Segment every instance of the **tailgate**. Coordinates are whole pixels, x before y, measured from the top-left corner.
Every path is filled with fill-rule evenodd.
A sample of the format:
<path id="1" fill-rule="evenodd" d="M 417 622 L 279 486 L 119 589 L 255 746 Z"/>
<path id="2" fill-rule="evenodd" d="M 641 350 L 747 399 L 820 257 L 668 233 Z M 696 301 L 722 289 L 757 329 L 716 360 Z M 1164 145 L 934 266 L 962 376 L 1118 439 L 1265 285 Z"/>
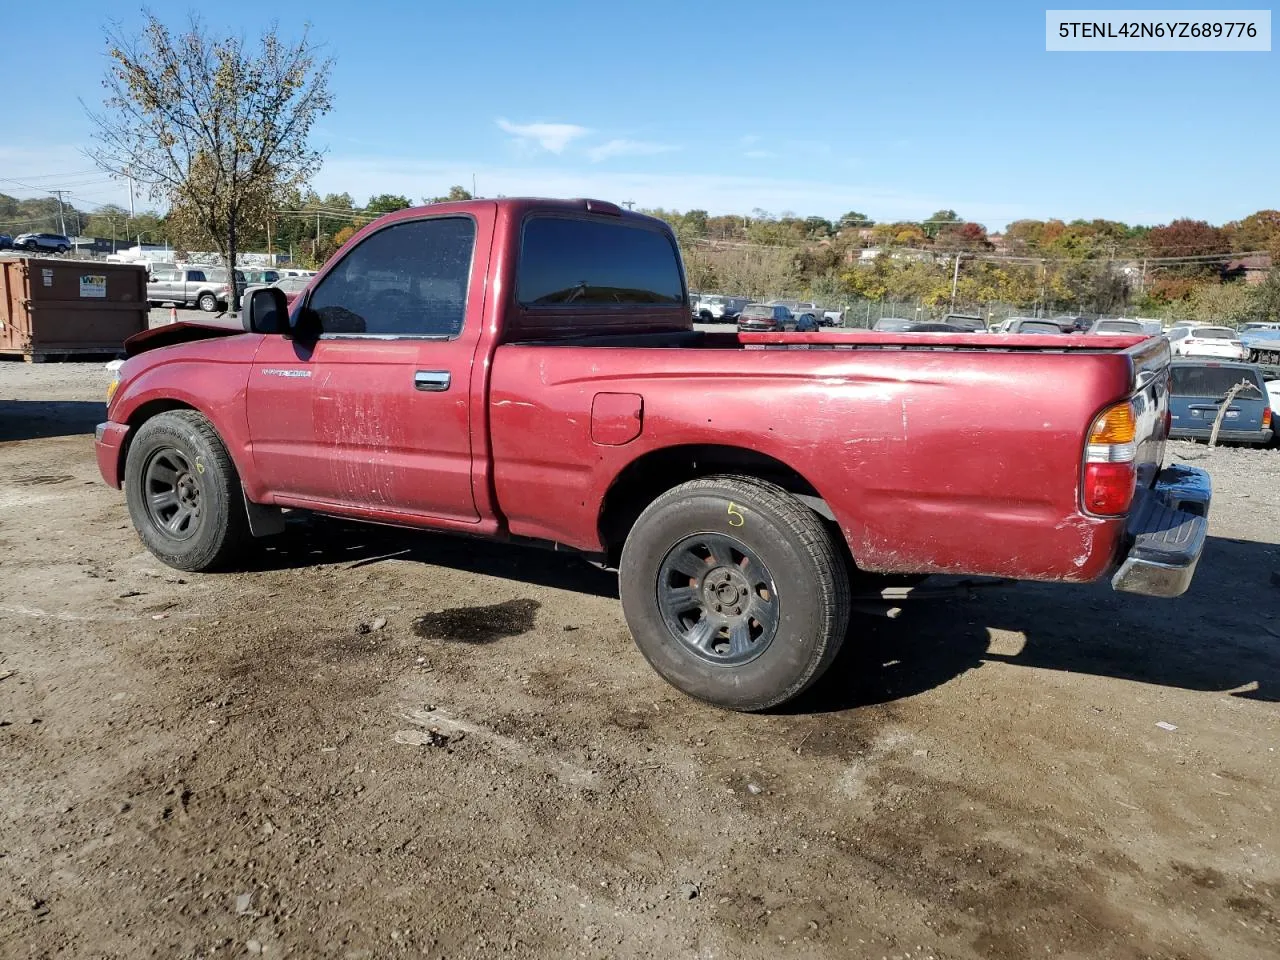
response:
<path id="1" fill-rule="evenodd" d="M 1163 462 L 1164 446 L 1169 427 L 1170 382 L 1169 376 L 1170 350 L 1168 342 L 1162 336 L 1149 339 L 1126 350 L 1131 359 L 1133 371 L 1133 402 L 1136 415 L 1136 452 L 1137 484 L 1139 488 L 1149 488 L 1154 484 Z"/>

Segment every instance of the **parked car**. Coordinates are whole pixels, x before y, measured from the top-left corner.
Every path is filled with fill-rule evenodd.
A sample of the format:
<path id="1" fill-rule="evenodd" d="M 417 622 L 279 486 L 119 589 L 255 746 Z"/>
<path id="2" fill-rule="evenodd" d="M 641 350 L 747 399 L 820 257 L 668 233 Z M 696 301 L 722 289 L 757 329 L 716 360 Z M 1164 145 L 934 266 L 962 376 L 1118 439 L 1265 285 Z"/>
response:
<path id="1" fill-rule="evenodd" d="M 1238 332 L 1242 335 L 1259 331 L 1268 330 L 1273 330 L 1280 331 L 1280 322 L 1247 322 L 1240 327 Z"/>
<path id="2" fill-rule="evenodd" d="M 1178 357 L 1206 357 L 1231 360 L 1248 360 L 1249 352 L 1240 340 L 1235 330 L 1224 326 L 1192 325 L 1179 325 L 1170 329 L 1166 336 L 1171 345 L 1173 356 Z"/>
<path id="3" fill-rule="evenodd" d="M 250 269 L 242 271 L 246 286 L 251 285 L 270 285 L 281 279 L 281 275 L 277 270 L 271 269 Z"/>
<path id="4" fill-rule="evenodd" d="M 13 247 L 33 252 L 39 251 L 63 254 L 73 247 L 70 238 L 63 235 L 47 233 L 25 233 L 17 236 L 13 241 Z"/>
<path id="5" fill-rule="evenodd" d="M 1094 322 L 1088 331 L 1089 334 L 1098 335 L 1147 335 L 1147 331 L 1140 321 L 1120 318 L 1103 318 Z"/>
<path id="6" fill-rule="evenodd" d="M 874 325 L 872 329 L 876 332 L 904 332 L 910 329 L 910 327 L 919 322 L 915 320 L 895 317 L 881 317 Z"/>
<path id="7" fill-rule="evenodd" d="M 280 288 L 254 287 L 239 330 L 212 324 L 157 328 L 129 338 L 94 445 L 103 479 L 123 491 L 137 534 L 159 560 L 183 571 L 235 566 L 252 539 L 284 531 L 284 509 L 580 551 L 617 569 L 623 613 L 639 648 L 659 673 L 684 692 L 729 709 L 762 710 L 796 697 L 824 673 L 850 631 L 851 576 L 882 574 L 969 574 L 1079 583 L 1107 576 L 1117 590 L 1171 597 L 1188 588 L 1205 541 L 1210 494 L 1207 473 L 1182 464 L 1163 471 L 1169 344 L 1157 338 L 1127 348 L 1073 345 L 1012 349 L 1001 339 L 938 357 L 946 336 L 918 345 L 864 335 L 835 350 L 813 351 L 704 335 L 693 330 L 676 239 L 667 223 L 601 201 L 500 198 L 406 208 L 372 222 L 344 244 L 290 310 Z"/>
<path id="8" fill-rule="evenodd" d="M 1270 366 L 1280 366 L 1280 324 L 1275 328 L 1255 329 L 1240 335 L 1240 340 L 1247 353 L 1246 359 L 1251 362 L 1263 364 Z"/>
<path id="9" fill-rule="evenodd" d="M 284 291 L 287 301 L 291 304 L 302 291 L 306 289 L 310 282 L 309 278 L 295 277 L 282 277 L 272 285 Z"/>
<path id="10" fill-rule="evenodd" d="M 795 332 L 817 332 L 821 329 L 821 325 L 817 317 L 811 312 L 805 312 L 796 317 Z"/>
<path id="11" fill-rule="evenodd" d="M 738 331 L 743 332 L 778 332 L 794 329 L 796 321 L 790 310 L 779 304 L 750 304 L 741 311 L 738 320 Z"/>
<path id="12" fill-rule="evenodd" d="M 226 270 L 219 267 L 157 267 L 152 270 L 151 277 L 147 285 L 147 299 L 152 304 L 174 303 L 180 305 L 194 305 L 206 313 L 229 308 L 232 296 Z M 237 299 L 245 291 L 245 275 L 237 269 L 235 295 Z"/>
<path id="13" fill-rule="evenodd" d="M 1086 317 L 1071 315 L 1061 315 L 1051 319 L 1061 327 L 1064 332 L 1084 333 L 1089 331 L 1093 325 L 1094 321 Z"/>
<path id="14" fill-rule="evenodd" d="M 824 311 L 816 303 L 809 301 L 783 300 L 777 299 L 768 301 L 768 305 L 775 306 L 785 306 L 796 318 L 805 313 L 810 313 L 817 319 L 823 315 Z"/>
<path id="15" fill-rule="evenodd" d="M 836 308 L 831 309 L 824 309 L 819 318 L 819 322 L 822 326 L 835 327 L 843 327 L 845 318 L 843 309 Z"/>
<path id="16" fill-rule="evenodd" d="M 1218 439 L 1262 445 L 1268 444 L 1273 438 L 1273 407 L 1260 368 L 1252 364 L 1175 360 L 1171 366 L 1170 412 L 1171 416 L 1170 437 L 1177 439 L 1209 439 L 1215 421 L 1226 397 L 1235 386 L 1243 382 L 1249 385 L 1237 394 L 1226 408 Z"/>
<path id="17" fill-rule="evenodd" d="M 971 333 L 971 331 L 949 323 L 929 321 L 923 321 L 911 324 L 902 332 L 917 333 Z"/>
<path id="18" fill-rule="evenodd" d="M 941 322 L 957 328 L 964 332 L 987 332 L 987 323 L 983 317 L 976 315 L 969 315 L 954 313 L 949 313 L 943 317 Z"/>
<path id="19" fill-rule="evenodd" d="M 1000 325 L 998 333 L 1023 335 L 1034 334 L 1064 334 L 1071 331 L 1064 328 L 1057 319 L 1039 318 L 1011 318 Z"/>
<path id="20" fill-rule="evenodd" d="M 0 249 L 11 249 L 13 246 L 13 240 L 11 236 L 7 234 L 0 234 Z"/>
<path id="21" fill-rule="evenodd" d="M 697 315 L 702 322 L 736 322 L 743 309 L 750 303 L 749 298 L 717 295 L 703 295 L 696 304 Z"/>

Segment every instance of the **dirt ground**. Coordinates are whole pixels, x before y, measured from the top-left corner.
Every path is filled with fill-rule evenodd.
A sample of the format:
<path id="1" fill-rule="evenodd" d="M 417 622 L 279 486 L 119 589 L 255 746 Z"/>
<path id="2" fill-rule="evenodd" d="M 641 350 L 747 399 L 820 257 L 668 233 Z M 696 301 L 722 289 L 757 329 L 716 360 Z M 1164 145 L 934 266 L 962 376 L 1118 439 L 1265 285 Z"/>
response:
<path id="1" fill-rule="evenodd" d="M 1106 587 L 1029 586 L 910 608 L 899 620 L 857 620 L 840 661 L 820 688 L 788 712 L 753 717 L 720 712 L 680 696 L 648 669 L 627 635 L 611 577 L 567 555 L 315 521 L 295 524 L 244 573 L 193 576 L 164 568 L 140 547 L 120 496 L 99 481 L 90 432 L 103 411 L 101 364 L 0 365 L 0 957 L 516 957 L 1275 958 L 1280 937 L 1280 587 L 1280 452 L 1224 449 L 1205 460 L 1217 484 L 1210 540 L 1191 593 L 1173 602 L 1115 595 Z M 1173 457 L 1202 457 L 1206 448 L 1174 444 Z"/>

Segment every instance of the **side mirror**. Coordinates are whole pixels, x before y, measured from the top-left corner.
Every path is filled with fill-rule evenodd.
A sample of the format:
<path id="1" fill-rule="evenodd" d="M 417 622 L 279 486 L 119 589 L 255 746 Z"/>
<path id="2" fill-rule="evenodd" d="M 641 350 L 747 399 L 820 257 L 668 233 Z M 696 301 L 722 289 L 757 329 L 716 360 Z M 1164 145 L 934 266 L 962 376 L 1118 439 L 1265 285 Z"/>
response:
<path id="1" fill-rule="evenodd" d="M 288 305 L 283 291 L 274 286 L 251 286 L 245 292 L 242 303 L 242 320 L 245 331 L 266 334 L 286 333 L 288 326 Z"/>

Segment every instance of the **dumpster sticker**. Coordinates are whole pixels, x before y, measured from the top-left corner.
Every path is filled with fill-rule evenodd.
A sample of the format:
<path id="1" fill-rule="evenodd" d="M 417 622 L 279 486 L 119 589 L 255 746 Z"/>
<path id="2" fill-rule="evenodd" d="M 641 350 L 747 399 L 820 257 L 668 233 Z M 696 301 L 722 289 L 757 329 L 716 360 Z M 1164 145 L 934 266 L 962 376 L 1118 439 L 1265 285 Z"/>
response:
<path id="1" fill-rule="evenodd" d="M 106 298 L 106 277 L 102 275 L 82 275 L 79 282 L 80 298 Z"/>
<path id="2" fill-rule="evenodd" d="M 43 286 L 48 287 L 52 287 L 53 277 L 53 270 L 50 268 L 42 268 L 42 274 Z"/>

